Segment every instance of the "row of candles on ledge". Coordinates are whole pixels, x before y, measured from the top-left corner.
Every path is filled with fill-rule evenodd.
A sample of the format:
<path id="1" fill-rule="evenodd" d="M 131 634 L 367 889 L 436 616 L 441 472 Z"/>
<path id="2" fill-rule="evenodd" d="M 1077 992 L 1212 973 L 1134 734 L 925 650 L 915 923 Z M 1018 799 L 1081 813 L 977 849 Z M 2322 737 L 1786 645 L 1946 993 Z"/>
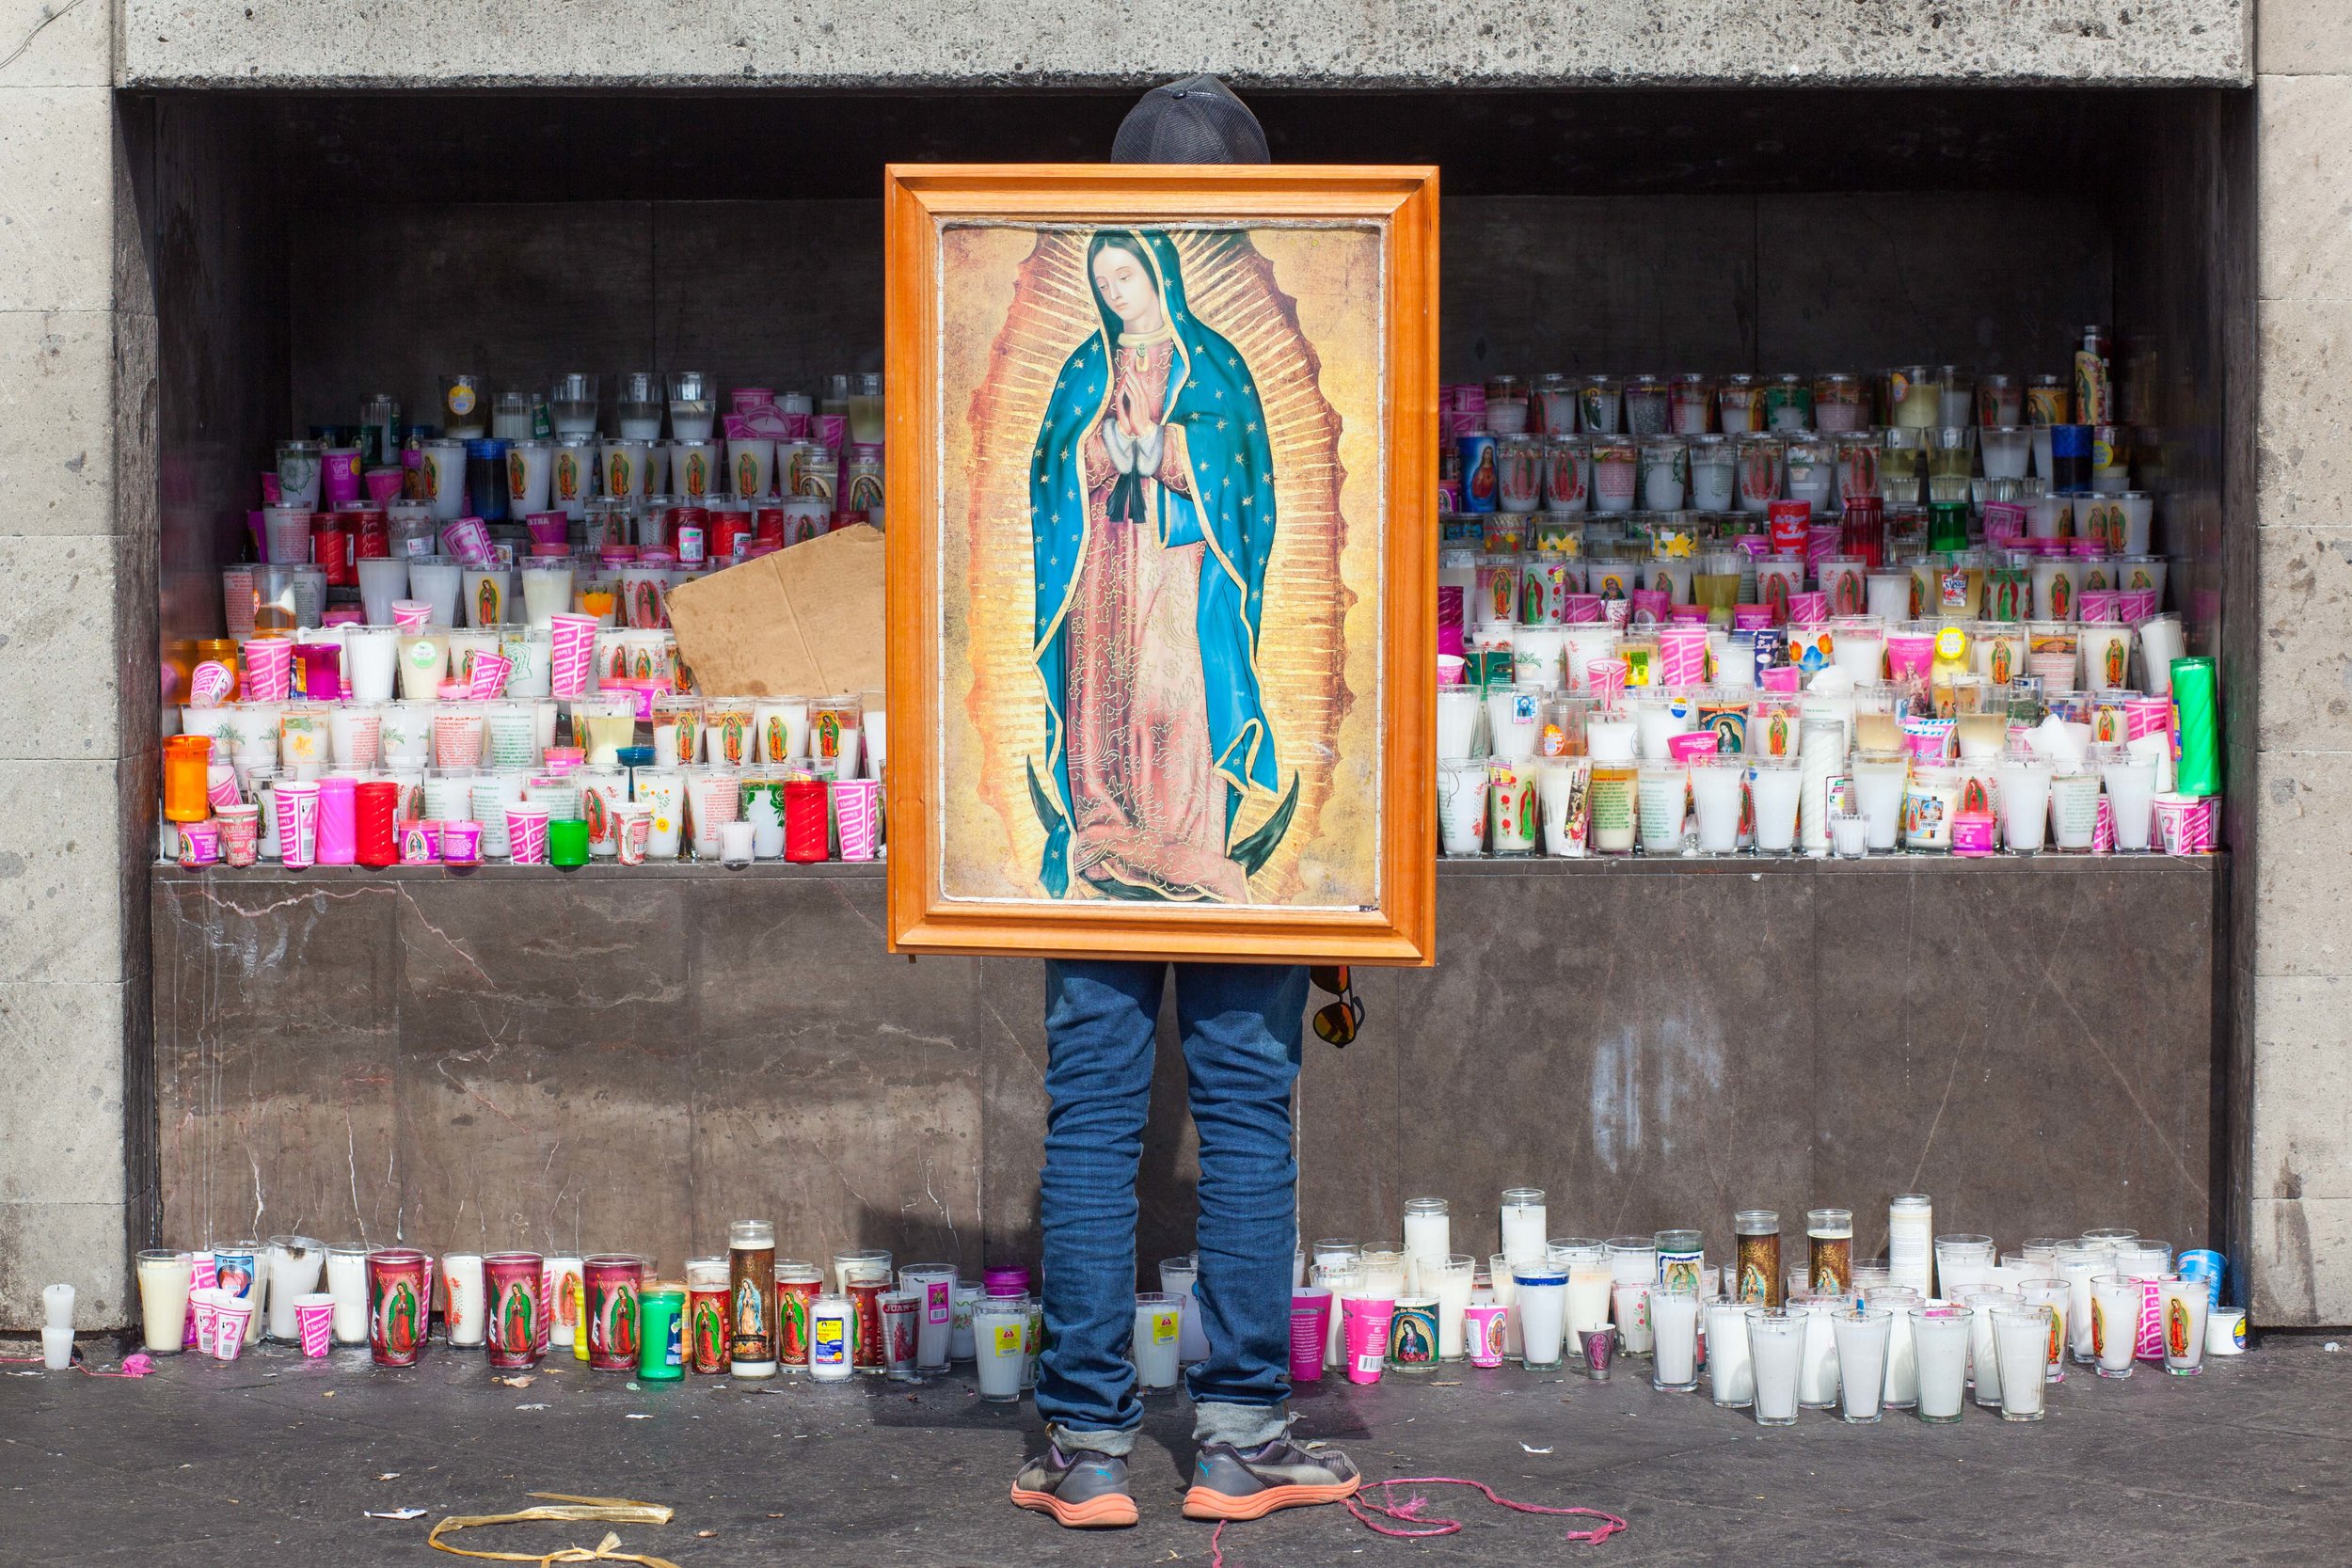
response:
<path id="1" fill-rule="evenodd" d="M 2180 1376 L 2245 1348 L 2245 1314 L 2222 1308 L 2225 1260 L 2115 1228 L 2027 1241 L 2012 1255 L 1979 1234 L 1934 1234 L 1931 1200 L 1905 1194 L 1889 1204 L 1889 1254 L 1879 1263 L 1855 1260 L 1851 1210 L 1808 1211 L 1804 1262 L 1785 1265 L 1779 1214 L 1752 1209 L 1735 1214 L 1736 1257 L 1710 1265 L 1698 1229 L 1595 1240 L 1549 1237 L 1545 1194 L 1519 1187 L 1501 1195 L 1501 1249 L 1486 1259 L 1454 1252 L 1446 1200 L 1409 1200 L 1401 1248 L 1375 1251 L 1336 1237 L 1295 1253 L 1289 1365 L 1294 1384 L 1315 1383 L 1334 1369 L 1359 1384 L 1452 1363 L 1609 1375 L 1619 1355 L 1648 1358 L 1661 1392 L 1708 1390 L 1714 1402 L 1776 1426 L 1813 1407 L 1867 1423 L 1893 1407 L 1934 1422 L 1959 1419 L 1969 1398 L 2010 1419 L 2036 1420 L 2071 1366 L 2125 1378 L 2144 1360 Z M 191 1252 L 151 1249 L 137 1258 L 145 1345 L 154 1354 L 196 1349 L 227 1360 L 266 1337 L 324 1357 L 333 1345 L 369 1345 L 374 1365 L 413 1366 L 428 1345 L 437 1299 L 446 1344 L 513 1370 L 559 1355 L 658 1382 L 695 1373 L 765 1380 L 786 1370 L 833 1382 L 866 1371 L 910 1380 L 972 1362 L 983 1401 L 1014 1402 L 1032 1382 L 1044 1323 L 1026 1268 L 997 1265 L 972 1282 L 947 1263 L 897 1265 L 886 1249 L 837 1253 L 827 1265 L 778 1257 L 772 1225 L 745 1220 L 731 1225 L 727 1255 L 687 1259 L 680 1278 L 663 1280 L 644 1257 L 331 1246 L 296 1235 Z M 1130 1354 L 1145 1392 L 1173 1389 L 1183 1365 L 1209 1354 L 1194 1256 L 1161 1262 L 1155 1291 L 1136 1292 Z"/>
<path id="2" fill-rule="evenodd" d="M 467 868 L 489 861 L 573 867 L 602 860 L 630 866 L 692 858 L 739 866 L 756 861 L 871 861 L 880 854 L 887 713 L 857 697 L 707 697 L 642 688 L 619 689 L 610 681 L 597 696 L 517 702 L 445 690 L 437 702 L 248 701 L 183 708 L 181 732 L 163 740 L 163 856 L 187 866 L 441 864 Z"/>
<path id="3" fill-rule="evenodd" d="M 1705 669 L 1705 627 L 1666 627 L 1670 679 L 1627 691 L 1621 657 L 1587 658 L 1583 692 L 1532 678 L 1441 685 L 1438 694 L 1438 813 L 1443 855 L 1658 855 L 1942 853 L 2211 853 L 2217 848 L 2219 737 L 2215 668 L 2209 659 L 2175 659 L 2168 673 L 2170 694 L 2053 692 L 2035 675 L 1995 685 L 1975 676 L 1930 687 L 1929 648 L 1963 636 L 1956 626 L 1891 633 L 1875 623 L 1839 626 L 1840 656 L 1801 692 L 1679 683 Z M 1918 640 L 1920 668 L 1898 657 L 1889 679 L 1885 651 L 1896 635 Z"/>
<path id="4" fill-rule="evenodd" d="M 404 500 L 425 503 L 443 522 L 469 514 L 495 522 L 557 507 L 578 521 L 588 499 L 672 494 L 683 499 L 824 497 L 855 511 L 880 505 L 884 412 L 881 374 L 833 375 L 821 398 L 753 386 L 730 388 L 723 413 L 715 378 L 691 372 L 629 372 L 617 377 L 609 432 L 598 375 L 566 372 L 546 389 L 490 391 L 480 375 L 454 372 L 441 376 L 437 423 L 405 420 L 398 397 L 378 392 L 362 398 L 356 425 L 312 425 L 307 437 L 281 441 L 262 483 L 265 502 L 317 510 Z"/>

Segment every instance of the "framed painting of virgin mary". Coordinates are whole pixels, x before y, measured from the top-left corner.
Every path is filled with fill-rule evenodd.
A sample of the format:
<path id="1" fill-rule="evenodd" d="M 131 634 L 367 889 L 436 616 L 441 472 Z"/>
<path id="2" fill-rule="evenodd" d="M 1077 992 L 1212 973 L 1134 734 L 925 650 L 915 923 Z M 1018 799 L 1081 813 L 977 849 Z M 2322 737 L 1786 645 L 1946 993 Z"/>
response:
<path id="1" fill-rule="evenodd" d="M 900 951 L 1420 963 L 1432 960 L 1437 171 L 1422 166 L 896 166 L 887 172 L 888 566 L 893 755 L 886 784 L 892 947 Z"/>

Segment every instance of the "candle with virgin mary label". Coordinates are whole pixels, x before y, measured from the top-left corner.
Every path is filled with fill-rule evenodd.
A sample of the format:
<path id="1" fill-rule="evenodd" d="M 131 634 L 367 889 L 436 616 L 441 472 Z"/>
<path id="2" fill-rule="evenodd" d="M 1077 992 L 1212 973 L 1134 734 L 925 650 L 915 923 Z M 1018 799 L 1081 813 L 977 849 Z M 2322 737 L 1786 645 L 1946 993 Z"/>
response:
<path id="1" fill-rule="evenodd" d="M 729 1353 L 735 1376 L 761 1379 L 775 1374 L 778 1357 L 775 1331 L 775 1265 L 773 1227 L 767 1221 L 739 1221 L 730 1226 L 729 1275 Z"/>

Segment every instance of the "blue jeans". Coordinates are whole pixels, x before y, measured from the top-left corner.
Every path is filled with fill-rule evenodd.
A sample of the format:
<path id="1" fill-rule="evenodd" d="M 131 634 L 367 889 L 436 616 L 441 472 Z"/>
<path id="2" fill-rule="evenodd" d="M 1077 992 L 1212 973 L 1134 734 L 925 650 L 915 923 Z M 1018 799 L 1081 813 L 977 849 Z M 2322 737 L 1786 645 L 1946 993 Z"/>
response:
<path id="1" fill-rule="evenodd" d="M 1169 966 L 1160 962 L 1054 960 L 1047 963 L 1048 1114 L 1041 1196 L 1042 1301 L 1048 1341 L 1036 1379 L 1036 1403 L 1057 1443 L 1123 1455 L 1131 1449 L 1143 1415 L 1129 1354 L 1137 1276 L 1136 1185 L 1152 1080 L 1156 1020 Z M 1175 967 L 1178 1010 L 1200 1151 L 1197 1295 L 1211 1354 L 1187 1372 L 1199 1439 L 1250 1446 L 1280 1435 L 1286 1424 L 1288 1322 L 1296 1221 L 1291 1098 L 1299 1065 L 1308 974 L 1304 967 L 1182 962 Z"/>

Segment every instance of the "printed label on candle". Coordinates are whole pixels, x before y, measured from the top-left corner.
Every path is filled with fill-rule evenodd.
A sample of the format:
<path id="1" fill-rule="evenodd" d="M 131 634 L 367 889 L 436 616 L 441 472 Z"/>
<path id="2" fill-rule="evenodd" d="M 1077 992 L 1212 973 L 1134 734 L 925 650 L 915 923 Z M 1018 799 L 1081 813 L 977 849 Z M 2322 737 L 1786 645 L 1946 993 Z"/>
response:
<path id="1" fill-rule="evenodd" d="M 1025 1326 L 1021 1324 L 1002 1324 L 992 1329 L 993 1353 L 1002 1357 L 1021 1354 L 1025 1333 Z M 1157 1338 L 1157 1327 L 1155 1323 L 1154 1334 Z"/>
<path id="2" fill-rule="evenodd" d="M 1180 1311 L 1176 1309 L 1154 1310 L 1152 1321 L 1152 1341 L 1156 1344 L 1173 1343 L 1178 1338 L 1180 1322 Z"/>
<path id="3" fill-rule="evenodd" d="M 847 1322 L 839 1317 L 818 1318 L 811 1325 L 813 1365 L 836 1366 L 845 1364 L 848 1356 Z"/>
<path id="4" fill-rule="evenodd" d="M 952 1304 L 949 1281 L 940 1280 L 928 1283 L 926 1287 L 926 1313 L 928 1322 L 934 1324 L 950 1323 L 952 1315 Z"/>

